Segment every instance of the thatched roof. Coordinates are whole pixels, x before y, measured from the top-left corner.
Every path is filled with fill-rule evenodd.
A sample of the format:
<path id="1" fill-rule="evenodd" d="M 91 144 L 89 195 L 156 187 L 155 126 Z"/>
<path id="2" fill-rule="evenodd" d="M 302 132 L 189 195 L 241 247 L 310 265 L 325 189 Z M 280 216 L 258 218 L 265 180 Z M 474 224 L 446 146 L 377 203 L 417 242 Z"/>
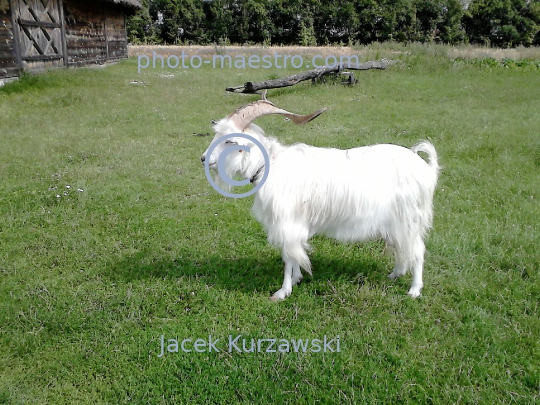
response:
<path id="1" fill-rule="evenodd" d="M 140 1 L 136 0 L 101 0 L 107 3 L 111 3 L 127 8 L 135 10 L 138 10 L 142 8 Z"/>

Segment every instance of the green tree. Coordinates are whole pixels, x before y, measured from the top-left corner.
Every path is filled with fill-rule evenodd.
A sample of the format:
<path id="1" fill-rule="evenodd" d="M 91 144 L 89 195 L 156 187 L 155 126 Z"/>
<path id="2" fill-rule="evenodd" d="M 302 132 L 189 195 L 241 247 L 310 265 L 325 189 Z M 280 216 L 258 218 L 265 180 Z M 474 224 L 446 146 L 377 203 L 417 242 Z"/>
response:
<path id="1" fill-rule="evenodd" d="M 311 4 L 309 1 L 304 2 L 300 0 L 276 0 L 271 2 L 272 6 L 269 8 L 270 18 L 273 23 L 273 27 L 272 44 L 295 44 L 300 37 L 300 32 L 301 28 L 300 21 L 312 17 Z"/>
<path id="2" fill-rule="evenodd" d="M 334 2 L 321 2 L 315 10 L 313 20 L 313 29 L 316 40 L 318 44 L 341 43 L 347 43 L 356 41 L 360 24 L 359 18 L 353 1 L 347 1 L 342 0 Z"/>
<path id="3" fill-rule="evenodd" d="M 378 7 L 376 21 L 374 29 L 375 33 L 373 40 L 381 42 L 390 40 L 394 40 L 400 42 L 404 42 L 409 41 L 415 37 L 416 27 L 416 9 L 412 0 L 380 0 Z"/>
<path id="4" fill-rule="evenodd" d="M 143 8 L 139 13 L 128 20 L 128 33 L 131 42 L 190 43 L 197 44 L 220 43 L 238 43 L 293 44 L 308 45 L 340 43 L 367 43 L 392 40 L 401 42 L 414 41 L 451 43 L 471 42 L 505 47 L 521 45 L 540 45 L 540 0 L 472 0 L 466 11 L 459 0 L 338 0 L 334 1 L 310 0 L 142 0 Z"/>
<path id="5" fill-rule="evenodd" d="M 209 42 L 209 35 L 206 24 L 206 19 L 203 10 L 203 3 L 199 0 L 153 0 L 150 4 L 149 10 L 151 16 L 163 42 L 170 44 L 182 40 L 191 43 L 198 43 L 203 44 Z"/>
<path id="6" fill-rule="evenodd" d="M 234 42 L 236 26 L 234 11 L 231 2 L 224 0 L 216 0 L 211 2 L 205 2 L 203 5 L 203 11 L 205 16 L 207 29 L 209 31 L 208 36 L 213 43 L 223 43 Z"/>
<path id="7" fill-rule="evenodd" d="M 251 43 L 270 43 L 272 35 L 274 30 L 274 26 L 269 14 L 270 0 L 245 0 L 238 3 L 239 7 L 235 17 L 236 27 L 237 42 L 242 43 L 250 42 Z"/>
<path id="8" fill-rule="evenodd" d="M 127 20 L 127 32 L 129 41 L 135 44 L 153 42 L 159 42 L 159 38 L 157 38 L 152 19 L 149 12 L 148 0 L 142 0 L 141 3 L 143 8 L 134 15 L 129 17 Z"/>
<path id="9" fill-rule="evenodd" d="M 454 44 L 464 42 L 466 35 L 461 22 L 463 15 L 463 8 L 459 0 L 416 0 L 416 36 L 410 40 L 415 40 L 423 42 L 440 42 Z"/>
<path id="10" fill-rule="evenodd" d="M 459 0 L 446 0 L 443 8 L 440 22 L 437 28 L 438 30 L 438 40 L 443 43 L 456 44 L 462 43 L 467 41 L 467 35 L 462 23 L 464 12 L 463 6 Z"/>
<path id="11" fill-rule="evenodd" d="M 528 46 L 534 44 L 538 35 L 540 21 L 539 4 L 539 0 L 533 0 L 529 1 L 521 0 L 472 0 L 466 13 L 463 20 L 468 35 L 471 42 L 503 47 L 510 47 L 520 45 Z"/>

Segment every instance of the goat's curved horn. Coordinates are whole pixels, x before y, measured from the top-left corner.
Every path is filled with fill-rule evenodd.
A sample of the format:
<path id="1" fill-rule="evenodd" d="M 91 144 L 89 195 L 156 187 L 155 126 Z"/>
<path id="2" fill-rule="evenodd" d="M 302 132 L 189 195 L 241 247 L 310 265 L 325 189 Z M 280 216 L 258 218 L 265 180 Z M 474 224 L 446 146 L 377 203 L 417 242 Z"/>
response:
<path id="1" fill-rule="evenodd" d="M 250 123 L 256 119 L 266 115 L 275 114 L 283 115 L 292 120 L 296 124 L 304 124 L 309 122 L 314 119 L 328 109 L 326 107 L 308 115 L 300 115 L 275 107 L 274 104 L 265 99 L 259 100 L 239 108 L 227 117 L 240 129 L 245 130 Z"/>

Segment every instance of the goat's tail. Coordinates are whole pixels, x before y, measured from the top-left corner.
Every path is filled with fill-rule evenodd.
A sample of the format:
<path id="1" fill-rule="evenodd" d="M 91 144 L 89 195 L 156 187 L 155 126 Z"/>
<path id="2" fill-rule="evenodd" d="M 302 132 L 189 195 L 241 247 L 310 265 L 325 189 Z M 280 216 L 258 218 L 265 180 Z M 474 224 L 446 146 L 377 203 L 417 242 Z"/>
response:
<path id="1" fill-rule="evenodd" d="M 428 163 L 437 176 L 440 169 L 438 162 L 438 157 L 435 148 L 431 143 L 427 141 L 422 142 L 418 143 L 411 148 L 412 151 L 416 153 L 421 152 L 425 152 L 428 156 Z"/>
<path id="2" fill-rule="evenodd" d="M 427 163 L 432 174 L 427 177 L 431 179 L 422 185 L 422 193 L 423 198 L 420 199 L 420 209 L 423 214 L 421 222 L 421 233 L 424 235 L 427 229 L 431 228 L 433 213 L 433 194 L 438 180 L 438 176 L 440 168 L 438 161 L 437 153 L 433 145 L 430 142 L 424 141 L 413 146 L 411 149 L 414 153 L 423 152 L 428 155 L 428 159 Z"/>

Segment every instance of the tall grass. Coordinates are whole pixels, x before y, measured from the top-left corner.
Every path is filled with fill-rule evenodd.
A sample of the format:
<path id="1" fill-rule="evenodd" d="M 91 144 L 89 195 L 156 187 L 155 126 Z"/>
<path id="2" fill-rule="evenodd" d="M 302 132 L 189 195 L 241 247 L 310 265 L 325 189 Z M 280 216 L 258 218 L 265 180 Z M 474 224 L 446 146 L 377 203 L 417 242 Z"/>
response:
<path id="1" fill-rule="evenodd" d="M 381 58 L 390 59 L 402 58 L 412 55 L 444 58 L 450 61 L 458 58 L 469 59 L 483 59 L 492 58 L 498 61 L 509 59 L 516 61 L 527 59 L 536 61 L 540 61 L 540 47 L 519 47 L 508 49 L 495 48 L 486 46 L 472 45 L 452 45 L 413 43 L 386 42 L 367 45 L 339 46 L 313 47 L 291 46 L 270 47 L 266 46 L 250 46 L 224 45 L 204 46 L 161 46 L 137 45 L 128 47 L 130 56 L 145 55 L 150 55 L 155 52 L 166 57 L 170 55 L 181 55 L 182 51 L 190 55 L 196 54 L 206 56 L 217 54 L 241 55 L 264 54 L 270 54 L 274 52 L 291 55 L 297 54 L 302 55 L 330 55 L 355 54 L 366 60 L 377 60 Z"/>

